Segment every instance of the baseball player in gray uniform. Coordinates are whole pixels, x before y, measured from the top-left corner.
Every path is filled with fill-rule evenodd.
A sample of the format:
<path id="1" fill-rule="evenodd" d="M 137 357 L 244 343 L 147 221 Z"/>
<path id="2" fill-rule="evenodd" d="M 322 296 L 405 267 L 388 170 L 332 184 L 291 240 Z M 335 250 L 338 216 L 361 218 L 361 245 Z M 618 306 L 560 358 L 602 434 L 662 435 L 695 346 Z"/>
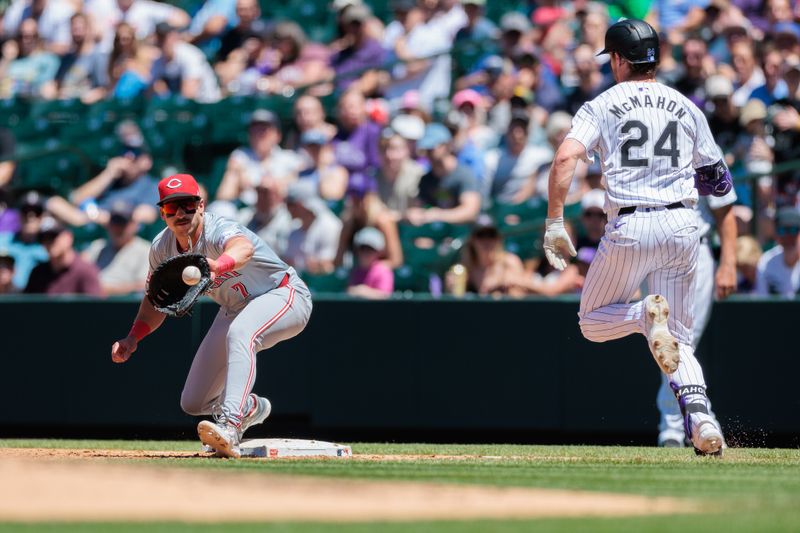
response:
<path id="1" fill-rule="evenodd" d="M 698 217 L 700 240 L 695 278 L 696 287 L 695 292 L 693 338 L 693 349 L 696 350 L 710 317 L 711 309 L 714 298 L 723 299 L 735 291 L 737 282 L 735 249 L 737 236 L 737 227 L 732 208 L 737 199 L 734 189 L 722 197 L 708 196 L 701 196 L 695 210 Z M 683 417 L 666 375 L 662 374 L 661 384 L 657 396 L 657 403 L 660 414 L 658 445 L 668 447 L 682 447 L 686 438 L 684 428 Z M 715 273 L 715 267 L 713 254 L 709 241 L 716 226 L 720 242 L 720 261 Z M 709 415 L 716 419 L 709 401 Z"/>
<path id="2" fill-rule="evenodd" d="M 702 112 L 680 93 L 654 80 L 659 58 L 659 38 L 653 28 L 644 21 L 630 19 L 613 24 L 606 32 L 604 53 L 608 53 L 616 85 L 582 106 L 573 119 L 572 129 L 559 147 L 549 176 L 549 199 L 544 246 L 546 258 L 556 269 L 564 269 L 575 250 L 563 222 L 564 203 L 578 160 L 590 160 L 595 152 L 600 156 L 606 193 L 605 208 L 608 220 L 606 231 L 585 279 L 579 310 L 580 327 L 585 338 L 595 342 L 603 342 L 637 333 L 645 335 L 652 355 L 668 379 L 682 411 L 686 432 L 698 454 L 721 454 L 722 434 L 709 413 L 704 374 L 692 350 L 695 277 L 700 231 L 694 209 L 699 193 L 721 195 L 728 192 L 733 184 Z M 631 301 L 644 281 L 653 292 L 640 301 Z"/>
<path id="3" fill-rule="evenodd" d="M 214 415 L 215 421 L 203 421 L 197 426 L 201 442 L 222 456 L 239 458 L 241 436 L 246 429 L 265 420 L 272 409 L 269 400 L 252 394 L 256 373 L 256 353 L 301 333 L 308 321 L 313 307 L 309 290 L 293 269 L 287 265 L 258 236 L 235 222 L 207 213 L 196 182 L 191 175 L 178 174 L 163 179 L 159 184 L 161 216 L 167 226 L 153 241 L 150 252 L 150 272 L 169 257 L 188 252 L 201 253 L 207 257 L 212 272 L 213 282 L 208 293 L 221 307 L 194 358 L 181 397 L 181 407 L 186 413 L 197 416 Z M 127 361 L 143 338 L 162 324 L 164 317 L 144 296 L 130 333 L 112 346 L 112 360 L 118 363 Z"/>

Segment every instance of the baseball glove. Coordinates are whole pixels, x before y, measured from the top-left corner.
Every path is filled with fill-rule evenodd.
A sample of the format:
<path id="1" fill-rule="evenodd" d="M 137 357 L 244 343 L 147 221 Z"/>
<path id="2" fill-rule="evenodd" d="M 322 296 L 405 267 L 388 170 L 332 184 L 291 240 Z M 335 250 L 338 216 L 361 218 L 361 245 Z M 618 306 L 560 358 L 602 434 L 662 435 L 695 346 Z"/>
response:
<path id="1" fill-rule="evenodd" d="M 212 282 L 210 268 L 206 257 L 200 254 L 190 253 L 172 257 L 160 264 L 152 273 L 149 279 L 146 293 L 149 300 L 156 310 L 169 316 L 180 317 L 188 313 L 198 298 L 208 289 Z M 201 277 L 198 283 L 191 286 L 186 284 L 182 278 L 183 270 L 189 266 L 195 266 L 201 271 Z"/>

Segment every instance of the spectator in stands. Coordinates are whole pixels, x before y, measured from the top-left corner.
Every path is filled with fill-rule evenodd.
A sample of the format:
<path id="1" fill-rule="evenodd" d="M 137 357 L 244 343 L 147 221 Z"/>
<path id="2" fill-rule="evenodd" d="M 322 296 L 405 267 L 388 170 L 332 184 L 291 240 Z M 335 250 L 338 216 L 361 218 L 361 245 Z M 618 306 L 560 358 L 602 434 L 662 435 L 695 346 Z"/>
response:
<path id="1" fill-rule="evenodd" d="M 74 238 L 71 231 L 52 218 L 46 216 L 41 223 L 38 238 L 47 251 L 48 260 L 32 268 L 24 293 L 41 293 L 51 295 L 83 294 L 98 296 L 103 295 L 96 267 L 82 259 L 74 248 Z"/>
<path id="2" fill-rule="evenodd" d="M 512 56 L 515 50 L 519 48 L 523 44 L 523 39 L 532 28 L 530 19 L 521 13 L 513 11 L 509 11 L 502 16 L 499 22 L 501 33 L 500 39 L 501 55 L 508 58 Z"/>
<path id="3" fill-rule="evenodd" d="M 477 219 L 481 206 L 481 195 L 476 178 L 469 169 L 459 163 L 451 148 L 452 137 L 448 129 L 439 122 L 427 126 L 424 137 L 417 143 L 418 149 L 424 151 L 431 164 L 431 170 L 421 178 L 419 186 L 419 196 L 415 201 L 415 206 L 406 210 L 406 217 L 411 224 L 418 225 L 439 221 L 455 224 L 469 223 Z"/>
<path id="4" fill-rule="evenodd" d="M 283 260 L 300 271 L 315 273 L 324 273 L 333 271 L 342 226 L 342 222 L 326 207 L 324 203 L 316 194 L 313 188 L 304 183 L 296 183 L 289 187 L 286 203 L 290 214 L 298 223 L 289 235 L 287 249 Z"/>
<path id="5" fill-rule="evenodd" d="M 572 119 L 572 115 L 571 114 L 561 111 L 550 114 L 545 129 L 546 138 L 550 153 L 555 154 L 555 150 L 562 142 L 571 128 Z M 567 198 L 567 204 L 573 204 L 579 201 L 586 187 L 585 180 L 586 173 L 588 169 L 586 164 L 581 160 L 576 168 L 576 179 L 573 180 Z M 551 162 L 547 162 L 539 168 L 536 180 L 536 195 L 542 198 L 548 198 L 548 178 Z"/>
<path id="6" fill-rule="evenodd" d="M 10 190 L 11 189 L 0 187 L 0 234 L 5 233 L 14 233 L 19 230 L 20 224 L 20 219 L 18 211 L 12 207 L 12 194 Z"/>
<path id="7" fill-rule="evenodd" d="M 344 167 L 336 163 L 329 137 L 321 130 L 308 130 L 300 136 L 300 143 L 309 159 L 309 165 L 298 174 L 299 181 L 311 183 L 321 198 L 328 201 L 338 201 L 344 198 L 348 183 L 348 173 Z"/>
<path id="8" fill-rule="evenodd" d="M 258 0 L 237 0 L 235 9 L 237 24 L 225 31 L 221 38 L 220 47 L 216 55 L 217 62 L 226 60 L 231 52 L 236 49 L 242 47 L 246 39 L 256 36 L 265 35 L 267 27 L 265 21 L 261 20 L 261 12 Z"/>
<path id="9" fill-rule="evenodd" d="M 736 87 L 732 96 L 732 101 L 735 106 L 740 107 L 744 106 L 753 90 L 765 84 L 764 73 L 758 65 L 752 43 L 747 41 L 740 41 L 735 43 L 731 47 L 731 53 L 733 66 L 736 76 Z"/>
<path id="10" fill-rule="evenodd" d="M 778 101 L 789 97 L 788 87 L 782 76 L 784 72 L 784 62 L 782 54 L 777 50 L 770 50 L 765 53 L 763 58 L 762 65 L 765 78 L 765 84 L 754 89 L 749 98 L 751 99 L 755 98 L 761 100 L 767 107 Z"/>
<path id="11" fill-rule="evenodd" d="M 68 200 L 58 196 L 50 197 L 47 202 L 47 210 L 60 220 L 72 226 L 78 227 L 93 223 L 104 225 L 108 223 L 110 209 L 117 201 L 125 201 L 136 206 L 133 215 L 136 223 L 149 224 L 157 220 L 158 213 L 155 205 L 158 201 L 157 180 L 149 174 L 152 168 L 152 158 L 143 146 L 134 144 L 124 145 L 120 155 L 109 160 L 106 167 L 102 172 L 73 191 Z"/>
<path id="12" fill-rule="evenodd" d="M 294 149 L 299 148 L 299 139 L 302 134 L 308 131 L 314 130 L 324 132 L 328 139 L 333 139 L 337 131 L 336 127 L 326 121 L 325 112 L 321 101 L 315 96 L 304 94 L 295 101 L 294 108 L 294 128 L 284 136 L 284 144 L 287 149 Z"/>
<path id="13" fill-rule="evenodd" d="M 389 126 L 390 130 L 383 130 L 383 134 L 389 135 L 390 132 L 395 133 L 405 140 L 412 158 L 413 158 L 423 165 L 427 165 L 427 161 L 423 157 L 419 155 L 416 149 L 416 143 L 421 139 L 424 134 L 426 124 L 425 120 L 419 114 L 404 110 L 391 119 Z"/>
<path id="14" fill-rule="evenodd" d="M 38 240 L 39 231 L 44 211 L 44 206 L 42 198 L 39 193 L 32 191 L 24 195 L 20 207 L 20 226 L 17 232 L 0 232 L 0 247 L 15 259 L 15 269 L 13 282 L 16 288 L 20 290 L 26 286 L 31 271 L 38 263 L 47 259 L 47 252 Z"/>
<path id="15" fill-rule="evenodd" d="M 599 65 L 606 65 L 609 61 L 608 54 L 597 55 L 605 46 L 605 34 L 609 25 L 609 19 L 608 8 L 604 5 L 598 2 L 588 2 L 583 10 L 579 9 L 576 13 L 580 22 L 580 43 L 589 45 L 595 54 L 595 59 Z"/>
<path id="16" fill-rule="evenodd" d="M 220 99 L 221 94 L 215 74 L 204 55 L 197 47 L 182 40 L 176 28 L 163 21 L 156 26 L 157 45 L 161 51 L 161 56 L 154 63 L 152 72 L 154 92 L 160 96 L 177 95 L 204 103 L 216 102 Z"/>
<path id="17" fill-rule="evenodd" d="M 675 84 L 675 88 L 702 109 L 706 101 L 706 81 L 715 71 L 715 64 L 713 58 L 709 53 L 706 42 L 698 36 L 689 36 L 683 44 L 682 53 L 681 72 Z"/>
<path id="18" fill-rule="evenodd" d="M 70 18 L 75 12 L 75 4 L 65 0 L 14 0 L 3 13 L 2 20 L 2 37 L 0 41 L 16 37 L 22 30 L 22 23 L 27 20 L 32 20 L 37 23 L 43 46 L 46 50 L 60 55 L 66 52 L 70 46 Z"/>
<path id="19" fill-rule="evenodd" d="M 795 207 L 783 207 L 777 211 L 775 222 L 775 230 L 777 245 L 763 254 L 758 262 L 755 293 L 762 296 L 771 295 L 778 295 L 784 298 L 796 298 L 800 292 L 800 213 Z"/>
<path id="20" fill-rule="evenodd" d="M 370 299 L 384 299 L 389 297 L 394 289 L 394 274 L 391 266 L 381 259 L 385 246 L 384 234 L 376 228 L 368 226 L 358 231 L 353 238 L 353 243 L 356 249 L 356 266 L 351 272 L 347 291 L 348 295 Z"/>
<path id="21" fill-rule="evenodd" d="M 16 143 L 14 135 L 11 129 L 4 127 L 0 127 L 0 191 L 7 191 L 10 189 L 16 168 L 16 161 L 10 160 L 16 152 Z"/>
<path id="22" fill-rule="evenodd" d="M 59 60 L 55 54 L 43 48 L 39 36 L 37 23 L 35 19 L 29 18 L 24 20 L 20 25 L 18 36 L 14 39 L 7 40 L 2 46 L 2 56 L 0 60 L 0 98 L 23 97 L 35 98 L 43 96 L 41 91 L 48 83 L 53 81 L 58 70 Z"/>
<path id="23" fill-rule="evenodd" d="M 464 9 L 459 0 L 423 0 L 420 4 L 425 8 L 428 25 L 444 32 L 448 41 L 452 44 L 458 31 L 466 25 L 467 19 Z"/>
<path id="24" fill-rule="evenodd" d="M 89 24 L 88 16 L 80 12 L 73 15 L 70 22 L 71 38 L 71 46 L 68 52 L 62 56 L 55 78 L 51 97 L 62 99 L 80 98 L 84 103 L 91 104 L 99 100 L 105 95 L 109 80 L 107 67 L 109 58 L 107 53 L 101 53 L 93 38 Z"/>
<path id="25" fill-rule="evenodd" d="M 108 63 L 108 77 L 109 81 L 108 92 L 117 98 L 132 98 L 143 94 L 152 84 L 151 70 L 154 62 L 161 54 L 156 47 L 138 41 L 133 27 L 125 23 L 120 23 L 116 30 Z"/>
<path id="26" fill-rule="evenodd" d="M 605 192 L 600 189 L 592 189 L 585 193 L 581 200 L 581 224 L 584 231 L 578 238 L 576 244 L 576 250 L 586 248 L 597 249 L 605 232 L 605 227 L 607 220 L 604 210 L 605 198 Z"/>
<path id="27" fill-rule="evenodd" d="M 610 87 L 613 83 L 613 79 L 601 73 L 599 66 L 595 60 L 595 53 L 589 45 L 584 44 L 577 47 L 573 53 L 577 79 L 577 85 L 574 89 L 568 96 L 565 103 L 565 107 L 568 112 L 574 115 L 585 102 L 593 99 Z"/>
<path id="28" fill-rule="evenodd" d="M 423 110 L 430 111 L 436 98 L 447 97 L 451 81 L 450 77 L 451 65 L 450 57 L 447 53 L 452 45 L 452 38 L 449 34 L 445 23 L 435 17 L 433 13 L 426 19 L 425 10 L 414 6 L 414 2 L 405 1 L 407 10 L 402 21 L 402 33 L 387 34 L 383 43 L 390 59 L 400 61 L 391 70 L 391 77 L 382 88 L 385 96 L 393 109 L 398 108 L 404 95 L 409 91 L 417 91 L 419 95 L 419 105 Z"/>
<path id="29" fill-rule="evenodd" d="M 381 259 L 385 259 L 389 266 L 396 268 L 403 264 L 403 254 L 396 219 L 394 215 L 380 199 L 372 182 L 362 177 L 358 177 L 350 182 L 347 193 L 346 207 L 341 216 L 342 226 L 335 262 L 336 267 L 347 263 L 349 259 L 348 254 L 353 251 L 355 234 L 365 227 L 372 227 L 378 229 L 382 234 L 384 241 L 384 245 L 381 249 Z"/>
<path id="30" fill-rule="evenodd" d="M 460 0 L 466 16 L 467 22 L 457 33 L 455 37 L 455 46 L 470 44 L 474 45 L 491 47 L 496 45 L 490 41 L 497 40 L 500 34 L 499 28 L 489 19 L 485 15 L 486 0 Z"/>
<path id="31" fill-rule="evenodd" d="M 733 151 L 735 159 L 742 162 L 748 172 L 763 172 L 771 169 L 774 158 L 771 146 L 772 141 L 767 134 L 766 127 L 767 110 L 763 101 L 754 98 L 748 101 L 741 111 L 739 119 L 740 125 L 743 129 L 737 138 Z"/>
<path id="32" fill-rule="evenodd" d="M 453 109 L 463 116 L 463 122 L 462 126 L 465 137 L 464 144 L 473 146 L 478 152 L 482 153 L 497 144 L 499 138 L 492 129 L 486 125 L 487 116 L 486 101 L 484 97 L 472 89 L 465 89 L 455 93 L 451 101 Z"/>
<path id="33" fill-rule="evenodd" d="M 253 206 L 256 200 L 255 187 L 260 184 L 266 175 L 282 181 L 287 185 L 295 180 L 302 164 L 300 157 L 295 153 L 282 149 L 279 145 L 281 138 L 280 121 L 274 113 L 265 109 L 258 109 L 252 113 L 248 129 L 249 145 L 233 151 L 229 157 L 225 173 L 216 194 L 217 201 L 234 202 L 239 201 L 247 206 Z"/>
<path id="34" fill-rule="evenodd" d="M 191 19 L 185 11 L 168 3 L 150 0 L 86 0 L 84 10 L 90 17 L 102 51 L 109 51 L 112 47 L 116 32 L 120 24 L 125 23 L 135 30 L 135 38 L 140 41 L 148 39 L 155 31 L 157 24 L 166 23 L 175 28 L 186 28 L 190 23 Z"/>
<path id="35" fill-rule="evenodd" d="M 737 238 L 736 247 L 737 279 L 737 287 L 736 292 L 740 294 L 748 294 L 753 293 L 756 287 L 757 274 L 759 261 L 762 255 L 762 250 L 757 240 L 753 237 L 749 235 L 741 235 Z"/>
<path id="36" fill-rule="evenodd" d="M 294 22 L 281 22 L 276 25 L 270 36 L 270 47 L 265 51 L 259 64 L 259 71 L 263 76 L 258 83 L 259 92 L 266 93 L 282 94 L 292 89 L 321 82 L 325 77 L 325 68 L 328 62 L 329 54 L 327 48 L 322 45 L 309 41 L 301 26 Z"/>
<path id="37" fill-rule="evenodd" d="M 519 297 L 525 295 L 525 290 L 520 285 L 522 279 L 525 275 L 523 263 L 518 256 L 504 250 L 502 236 L 491 218 L 486 215 L 480 215 L 463 249 L 461 261 L 467 272 L 467 291 L 478 294 L 495 296 L 504 295 Z M 446 288 L 448 292 L 452 292 L 453 278 L 449 274 L 445 279 Z"/>
<path id="38" fill-rule="evenodd" d="M 346 168 L 351 178 L 359 174 L 374 178 L 374 173 L 380 163 L 378 150 L 380 137 L 380 126 L 369 119 L 366 112 L 365 100 L 362 94 L 354 90 L 349 90 L 340 98 L 337 110 L 337 115 L 339 128 L 333 140 L 333 145 L 337 163 Z"/>
<path id="39" fill-rule="evenodd" d="M 377 192 L 380 199 L 388 208 L 394 221 L 405 218 L 405 213 L 419 192 L 419 182 L 424 172 L 422 166 L 412 158 L 408 142 L 392 128 L 385 129 L 380 142 L 380 165 L 377 176 Z"/>
<path id="40" fill-rule="evenodd" d="M 242 211 L 253 212 L 249 216 L 249 220 L 245 217 L 247 227 L 265 241 L 279 256 L 283 257 L 287 249 L 289 235 L 292 229 L 292 217 L 286 205 L 287 183 L 282 180 L 265 174 L 260 184 L 256 188 L 256 204 L 251 208 L 246 208 Z"/>
<path id="41" fill-rule="evenodd" d="M 532 196 L 535 190 L 538 169 L 552 160 L 552 152 L 545 148 L 529 144 L 528 137 L 530 122 L 528 114 L 522 110 L 514 110 L 512 116 L 504 145 L 489 152 L 486 157 L 487 178 L 488 186 L 488 198 L 492 203 L 515 204 L 523 202 Z"/>
<path id="42" fill-rule="evenodd" d="M 214 57 L 217 53 L 221 46 L 221 37 L 237 25 L 237 0 L 204 0 L 198 11 L 194 13 L 190 24 L 186 32 L 186 37 L 190 43 L 201 49 L 206 57 Z"/>
<path id="43" fill-rule="evenodd" d="M 739 110 L 732 102 L 733 86 L 729 79 L 719 75 L 715 75 L 708 78 L 705 85 L 705 91 L 708 99 L 711 104 L 711 111 L 708 117 L 709 127 L 717 143 L 726 155 L 726 160 L 729 166 L 734 166 L 735 160 L 732 152 L 737 138 L 743 130 L 739 120 Z"/>
<path id="44" fill-rule="evenodd" d="M 214 67 L 220 84 L 228 94 L 245 95 L 253 95 L 259 93 L 259 83 L 262 78 L 261 67 L 265 55 L 269 56 L 270 52 L 267 46 L 269 35 L 267 29 L 261 29 L 259 33 L 253 32 L 243 36 L 243 41 L 239 47 L 230 51 L 225 60 L 217 63 Z"/>
<path id="45" fill-rule="evenodd" d="M 108 238 L 93 241 L 83 255 L 84 259 L 99 268 L 99 277 L 103 292 L 107 295 L 117 295 L 143 291 L 149 267 L 149 254 L 150 242 L 136 235 L 140 226 L 133 218 L 134 206 L 121 200 L 112 206 L 107 227 Z"/>
<path id="46" fill-rule="evenodd" d="M 371 16 L 371 12 L 367 6 L 362 4 L 354 4 L 346 8 L 341 15 L 341 22 L 345 32 L 342 38 L 331 45 L 331 51 L 330 66 L 333 70 L 334 81 L 337 92 L 342 92 L 351 87 L 364 94 L 371 92 L 374 88 L 377 81 L 373 71 L 383 66 L 385 54 L 384 50 L 380 43 L 369 34 L 367 23 Z"/>
<path id="47" fill-rule="evenodd" d="M 13 256 L 9 255 L 7 251 L 3 249 L 0 249 L 0 296 L 11 294 L 18 292 L 18 288 L 13 283 L 15 264 L 15 260 Z"/>

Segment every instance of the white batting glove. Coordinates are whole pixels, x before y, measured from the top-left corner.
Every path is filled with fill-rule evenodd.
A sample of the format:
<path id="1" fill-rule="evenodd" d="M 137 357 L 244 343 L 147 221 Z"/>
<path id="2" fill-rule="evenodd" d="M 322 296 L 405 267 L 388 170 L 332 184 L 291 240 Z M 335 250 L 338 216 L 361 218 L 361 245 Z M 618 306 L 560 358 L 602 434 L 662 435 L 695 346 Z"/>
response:
<path id="1" fill-rule="evenodd" d="M 550 264 L 559 271 L 563 271 L 567 265 L 567 251 L 571 257 L 576 256 L 576 251 L 564 226 L 563 217 L 546 218 L 546 230 L 544 238 L 544 244 L 545 256 Z"/>

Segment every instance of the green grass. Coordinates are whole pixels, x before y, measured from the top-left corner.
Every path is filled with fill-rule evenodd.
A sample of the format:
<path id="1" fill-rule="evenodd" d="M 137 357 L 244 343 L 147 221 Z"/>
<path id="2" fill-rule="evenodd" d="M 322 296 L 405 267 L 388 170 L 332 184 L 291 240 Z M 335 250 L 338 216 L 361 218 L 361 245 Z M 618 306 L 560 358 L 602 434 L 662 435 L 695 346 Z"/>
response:
<path id="1" fill-rule="evenodd" d="M 366 444 L 352 444 L 354 453 L 405 455 L 476 455 L 467 460 L 429 459 L 376 462 L 335 460 L 269 461 L 230 461 L 199 458 L 179 459 L 147 459 L 149 463 L 206 469 L 384 480 L 407 480 L 509 486 L 571 489 L 678 497 L 703 504 L 709 510 L 706 514 L 668 517 L 605 519 L 553 519 L 529 521 L 485 521 L 397 524 L 382 524 L 380 530 L 387 533 L 419 531 L 491 531 L 515 533 L 526 531 L 679 531 L 800 531 L 800 450 L 729 449 L 724 460 L 695 457 L 690 450 L 625 447 L 480 445 Z M 246 524 L 206 526 L 174 524 L 147 524 L 148 533 L 163 531 L 235 531 L 239 533 L 254 531 L 302 533 L 351 531 L 360 532 L 377 531 L 377 524 Z M 0 440 L 0 447 L 40 447 L 196 451 L 198 446 L 195 442 L 107 441 Z M 0 531 L 56 531 L 118 532 L 138 530 L 143 526 L 116 524 L 0 525 Z"/>

